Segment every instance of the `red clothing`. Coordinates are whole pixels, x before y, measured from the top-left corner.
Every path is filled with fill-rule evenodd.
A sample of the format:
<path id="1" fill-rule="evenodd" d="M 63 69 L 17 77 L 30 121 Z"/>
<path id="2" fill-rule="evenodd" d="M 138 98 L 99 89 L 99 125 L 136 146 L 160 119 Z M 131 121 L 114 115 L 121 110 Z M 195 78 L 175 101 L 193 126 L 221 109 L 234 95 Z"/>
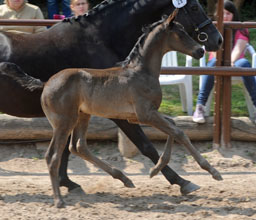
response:
<path id="1" fill-rule="evenodd" d="M 246 41 L 249 42 L 249 33 L 248 29 L 244 29 L 244 32 L 247 34 L 245 35 L 240 31 L 242 30 L 237 30 L 235 34 L 234 45 L 237 43 L 238 39 L 241 39 Z M 209 60 L 208 58 L 209 62 L 214 56 L 214 52 L 209 52 Z M 240 59 L 245 57 L 245 55 L 243 51 L 240 56 Z"/>

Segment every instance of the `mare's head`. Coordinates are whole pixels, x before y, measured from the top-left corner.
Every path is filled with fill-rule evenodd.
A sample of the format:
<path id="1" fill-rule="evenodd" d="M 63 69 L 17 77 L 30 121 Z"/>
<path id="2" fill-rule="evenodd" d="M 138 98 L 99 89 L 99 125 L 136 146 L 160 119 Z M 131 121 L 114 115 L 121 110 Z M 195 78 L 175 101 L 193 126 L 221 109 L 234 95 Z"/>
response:
<path id="1" fill-rule="evenodd" d="M 207 16 L 202 7 L 198 1 L 199 0 L 184 0 L 178 1 L 173 0 L 173 2 L 188 2 L 182 7 L 181 7 L 179 12 L 175 19 L 177 22 L 181 23 L 188 34 L 195 40 L 201 44 L 204 45 L 207 51 L 214 51 L 218 50 L 221 46 L 223 41 L 223 38 L 212 22 Z"/>
<path id="2" fill-rule="evenodd" d="M 89 17 L 87 19 L 102 27 L 100 27 L 101 36 L 104 36 L 104 41 L 109 40 L 111 44 L 110 46 L 117 53 L 126 56 L 136 41 L 136 40 L 141 34 L 141 29 L 143 26 L 151 24 L 159 20 L 164 14 L 169 15 L 174 11 L 175 7 L 180 7 L 174 4 L 182 3 L 179 13 L 176 17 L 175 20 L 183 25 L 187 33 L 195 40 L 206 47 L 206 50 L 213 51 L 220 49 L 223 39 L 221 35 L 212 22 L 207 16 L 204 10 L 198 0 L 125 0 L 127 1 L 119 0 L 106 0 L 88 12 Z"/>
<path id="3" fill-rule="evenodd" d="M 161 63 L 162 57 L 166 52 L 171 51 L 177 51 L 191 56 L 197 59 L 201 58 L 204 54 L 204 51 L 200 44 L 191 38 L 184 29 L 182 25 L 175 21 L 174 20 L 177 14 L 179 9 L 175 9 L 173 13 L 168 17 L 163 18 L 157 22 L 156 22 L 144 29 L 144 33 L 140 37 L 128 56 L 124 61 L 118 64 L 125 67 L 131 63 L 134 65 L 138 65 L 141 61 L 145 64 L 145 62 L 158 66 L 153 63 Z"/>
<path id="4" fill-rule="evenodd" d="M 197 59 L 201 58 L 204 54 L 204 50 L 202 48 L 200 44 L 195 41 L 187 34 L 182 25 L 174 21 L 175 17 L 177 14 L 179 9 L 176 9 L 163 23 L 163 34 L 165 35 L 164 40 L 164 44 L 163 52 L 166 52 L 172 50 L 178 51 L 185 54 L 189 55 Z"/>

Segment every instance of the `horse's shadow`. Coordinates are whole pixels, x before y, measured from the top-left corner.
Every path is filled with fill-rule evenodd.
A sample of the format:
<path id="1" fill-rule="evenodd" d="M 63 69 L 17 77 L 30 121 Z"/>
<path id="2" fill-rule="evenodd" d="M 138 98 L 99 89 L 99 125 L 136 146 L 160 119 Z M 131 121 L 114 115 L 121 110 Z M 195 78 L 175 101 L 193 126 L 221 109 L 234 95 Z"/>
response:
<path id="1" fill-rule="evenodd" d="M 231 143 L 232 147 L 230 148 L 219 148 L 218 151 L 223 157 L 224 158 L 233 158 L 234 156 L 238 156 L 256 163 L 256 156 L 255 149 L 255 145 L 251 144 L 254 142 L 234 141 L 232 142 Z M 246 147 L 243 147 L 243 145 L 246 145 Z"/>
<path id="2" fill-rule="evenodd" d="M 188 164 L 190 159 L 193 159 L 190 153 L 182 146 L 180 144 L 174 143 L 174 146 L 172 152 L 170 161 L 168 164 L 172 169 L 177 170 L 183 175 L 189 175 L 189 173 L 184 169 L 184 165 Z M 141 174 L 146 174 L 146 175 L 150 173 L 150 169 L 155 165 L 149 160 L 150 159 L 143 157 L 140 153 L 130 159 L 140 163 L 142 163 L 144 167 L 140 169 Z M 159 155 L 161 155 L 163 153 L 165 145 L 165 142 L 163 141 L 155 141 L 153 142 Z M 200 169 L 200 168 L 201 167 L 197 168 Z"/>
<path id="3" fill-rule="evenodd" d="M 206 196 L 191 195 L 183 196 L 173 196 L 162 193 L 150 195 L 151 196 L 135 196 L 127 198 L 123 196 L 118 193 L 102 192 L 95 193 L 91 194 L 87 194 L 81 190 L 77 190 L 79 191 L 67 193 L 64 197 L 66 206 L 75 206 L 79 205 L 80 208 L 85 208 L 92 207 L 100 203 L 105 204 L 111 203 L 115 205 L 115 208 L 121 211 L 125 211 L 135 213 L 139 213 L 143 211 L 154 213 L 154 212 L 171 213 L 171 214 L 180 213 L 192 214 L 201 211 L 205 212 L 206 214 L 211 212 L 217 214 L 221 216 L 225 216 L 231 213 L 236 214 L 242 216 L 240 217 L 256 214 L 256 209 L 250 208 L 237 208 L 236 206 L 228 205 L 214 207 L 210 205 L 198 205 L 194 202 L 201 200 L 209 200 L 220 201 L 224 198 L 220 197 L 209 198 L 206 194 Z M 52 196 L 43 194 L 35 194 L 21 193 L 23 194 L 10 195 L 4 194 L 6 195 L 1 196 L 1 200 L 5 203 L 14 203 L 18 202 L 27 203 L 43 203 L 46 205 L 53 206 L 53 200 Z M 240 199 L 233 197 L 228 199 L 231 201 L 237 201 Z M 255 200 L 250 202 L 256 202 L 256 198 Z M 224 212 L 220 210 L 226 210 Z"/>

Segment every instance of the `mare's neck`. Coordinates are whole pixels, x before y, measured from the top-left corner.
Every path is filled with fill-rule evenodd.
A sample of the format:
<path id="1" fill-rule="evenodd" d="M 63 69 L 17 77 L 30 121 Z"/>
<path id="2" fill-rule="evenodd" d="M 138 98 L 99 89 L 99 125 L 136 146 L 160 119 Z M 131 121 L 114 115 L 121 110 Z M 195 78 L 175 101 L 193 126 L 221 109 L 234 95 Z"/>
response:
<path id="1" fill-rule="evenodd" d="M 108 38 L 109 45 L 121 60 L 125 59 L 133 47 L 139 37 L 142 33 L 142 27 L 146 25 L 150 24 L 160 19 L 163 13 L 169 13 L 173 10 L 173 6 L 170 0 L 131 0 L 121 1 L 117 0 L 112 6 L 106 6 L 109 12 L 95 14 L 95 20 L 100 21 L 101 36 L 104 36 L 104 41 Z M 96 19 L 97 15 L 100 19 Z"/>

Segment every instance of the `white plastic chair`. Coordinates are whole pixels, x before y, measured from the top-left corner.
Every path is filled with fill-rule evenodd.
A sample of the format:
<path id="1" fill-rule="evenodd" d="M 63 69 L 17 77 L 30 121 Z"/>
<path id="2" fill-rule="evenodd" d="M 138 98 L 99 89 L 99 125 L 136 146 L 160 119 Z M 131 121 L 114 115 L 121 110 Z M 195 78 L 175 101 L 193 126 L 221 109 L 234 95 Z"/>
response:
<path id="1" fill-rule="evenodd" d="M 192 115 L 193 111 L 193 100 L 192 75 L 160 75 L 159 79 L 160 83 L 160 85 L 169 85 L 178 84 L 179 88 L 181 102 L 182 106 L 182 110 L 183 112 L 187 112 L 188 115 Z M 176 67 L 178 66 L 177 57 L 177 53 L 176 51 L 172 51 L 165 54 L 162 60 L 162 67 Z M 186 66 L 192 67 L 192 57 L 188 56 L 186 56 Z"/>
<path id="2" fill-rule="evenodd" d="M 251 98 L 246 88 L 243 83 L 243 91 L 247 105 L 249 115 L 252 119 L 254 116 L 254 112 L 256 112 L 256 110 L 251 100 Z M 252 68 L 255 68 L 256 66 L 256 54 L 255 50 L 252 45 L 248 44 L 245 50 L 245 52 L 249 53 L 252 57 Z M 208 98 L 207 102 L 205 106 L 205 115 L 208 116 L 210 115 L 210 111 L 213 94 L 213 90 L 212 90 Z M 242 82 L 242 77 L 241 79 L 240 75 L 239 77 L 232 77 L 232 84 L 237 84 Z M 200 66 L 205 68 L 206 64 L 205 56 L 204 55 L 200 60 Z M 200 76 L 199 87 L 200 89 L 202 85 L 202 76 Z"/>

